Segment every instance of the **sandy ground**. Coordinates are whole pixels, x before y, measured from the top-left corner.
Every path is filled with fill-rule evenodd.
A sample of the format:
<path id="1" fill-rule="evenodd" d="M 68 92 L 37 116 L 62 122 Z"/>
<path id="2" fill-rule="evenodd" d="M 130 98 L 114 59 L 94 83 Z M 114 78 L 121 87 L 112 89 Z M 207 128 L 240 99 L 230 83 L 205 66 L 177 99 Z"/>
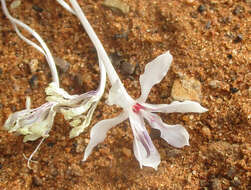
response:
<path id="1" fill-rule="evenodd" d="M 180 189 L 246 190 L 251 189 L 251 161 L 251 69 L 250 54 L 251 2 L 247 0 L 218 0 L 205 1 L 177 0 L 173 1 L 123 0 L 130 8 L 129 13 L 120 13 L 102 5 L 103 0 L 87 0 L 79 2 L 116 66 L 118 72 L 129 94 L 136 98 L 140 95 L 139 76 L 148 62 L 169 49 L 174 57 L 173 65 L 164 80 L 153 88 L 147 101 L 151 103 L 169 103 L 176 98 L 173 94 L 175 80 L 179 84 L 189 84 L 195 81 L 196 86 L 190 97 L 198 101 L 210 111 L 202 114 L 161 114 L 162 119 L 169 124 L 182 124 L 190 133 L 190 146 L 180 149 L 176 149 L 170 146 L 154 131 L 149 132 L 159 152 L 162 160 L 157 171 L 146 167 L 141 169 L 133 154 L 132 147 L 133 138 L 131 128 L 127 121 L 110 130 L 105 141 L 96 148 L 86 162 L 81 162 L 84 150 L 89 141 L 90 128 L 98 121 L 118 115 L 121 110 L 104 104 L 108 94 L 108 86 L 103 99 L 95 112 L 91 126 L 77 138 L 69 139 L 70 126 L 59 113 L 56 117 L 54 126 L 49 136 L 34 158 L 37 162 L 32 164 L 32 170 L 28 169 L 23 154 L 27 156 L 32 153 L 39 141 L 23 143 L 23 137 L 0 130 L 0 190 L 54 189 L 63 190 L 108 189 L 155 190 L 159 189 L 182 190 Z M 9 10 L 13 16 L 23 21 L 38 32 L 46 42 L 54 56 L 66 60 L 70 68 L 60 72 L 61 86 L 71 94 L 82 93 L 94 89 L 98 86 L 99 72 L 95 50 L 87 35 L 77 19 L 62 8 L 55 1 L 23 0 L 19 6 Z M 19 39 L 8 20 L 0 10 L 0 121 L 1 127 L 10 113 L 24 109 L 26 96 L 31 96 L 33 108 L 45 103 L 45 89 L 51 80 L 50 72 L 43 55 Z M 35 62 L 35 69 L 29 66 Z M 12 1 L 8 1 L 9 8 Z"/>

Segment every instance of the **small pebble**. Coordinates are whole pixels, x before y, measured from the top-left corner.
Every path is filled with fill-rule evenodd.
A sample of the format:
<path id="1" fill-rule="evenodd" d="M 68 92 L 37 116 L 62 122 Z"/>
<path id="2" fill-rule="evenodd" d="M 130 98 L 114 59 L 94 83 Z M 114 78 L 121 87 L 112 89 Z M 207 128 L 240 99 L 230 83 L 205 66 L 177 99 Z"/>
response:
<path id="1" fill-rule="evenodd" d="M 125 14 L 129 13 L 129 9 L 130 9 L 128 5 L 125 3 L 119 0 L 105 0 L 103 3 L 103 5 L 110 8 L 115 11 L 118 10 Z"/>
<path id="2" fill-rule="evenodd" d="M 220 85 L 221 81 L 215 80 L 213 80 L 209 82 L 209 86 L 215 89 L 216 87 L 217 89 Z"/>
<path id="3" fill-rule="evenodd" d="M 38 59 L 32 59 L 29 63 L 29 67 L 32 74 L 36 73 L 37 69 L 38 71 L 38 66 L 39 64 Z"/>
<path id="4" fill-rule="evenodd" d="M 211 182 L 211 186 L 213 190 L 222 190 L 222 188 L 221 183 L 219 179 L 215 178 L 216 179 L 212 179 Z"/>
<path id="5" fill-rule="evenodd" d="M 121 67 L 120 66 L 120 65 L 123 60 L 123 58 L 118 54 L 120 53 L 114 52 L 116 53 L 112 53 L 109 55 L 109 59 L 110 58 L 112 63 L 115 68 Z"/>
<path id="6" fill-rule="evenodd" d="M 210 138 L 211 136 L 211 132 L 209 128 L 204 126 L 202 129 L 202 134 L 207 137 Z"/>
<path id="7" fill-rule="evenodd" d="M 55 63 L 56 65 L 59 69 L 61 71 L 64 73 L 68 71 L 70 67 L 70 63 L 66 61 L 65 60 L 58 57 L 54 57 Z"/>
<path id="8" fill-rule="evenodd" d="M 211 27 L 211 21 L 208 21 L 205 27 L 206 29 L 210 29 Z"/>
<path id="9" fill-rule="evenodd" d="M 131 150 L 125 147 L 122 148 L 122 153 L 128 158 L 130 158 L 132 154 Z"/>
<path id="10" fill-rule="evenodd" d="M 115 34 L 114 37 L 116 39 L 128 39 L 128 32 L 124 32 L 120 34 Z"/>
<path id="11" fill-rule="evenodd" d="M 239 91 L 239 89 L 234 87 L 230 87 L 231 94 L 232 92 L 233 94 Z"/>
<path id="12" fill-rule="evenodd" d="M 135 69 L 135 65 L 132 64 L 124 61 L 121 63 L 121 72 L 128 75 L 132 75 L 134 73 Z"/>
<path id="13" fill-rule="evenodd" d="M 241 42 L 243 39 L 243 38 L 242 34 L 238 34 L 234 40 L 235 43 Z"/>
<path id="14" fill-rule="evenodd" d="M 210 82 L 208 83 L 211 88 L 215 89 L 219 89 L 229 91 L 230 87 L 229 88 L 229 84 L 226 83 L 218 80 L 210 80 L 212 81 L 208 81 Z"/>
<path id="15" fill-rule="evenodd" d="M 175 149 L 170 149 L 172 150 L 167 150 L 166 152 L 166 156 L 169 158 L 174 158 L 178 157 L 181 153 L 181 150 Z"/>
<path id="16" fill-rule="evenodd" d="M 76 148 L 76 152 L 78 153 L 82 153 L 84 149 L 84 140 L 81 138 L 77 137 L 75 143 L 74 141 L 74 145 Z"/>
<path id="17" fill-rule="evenodd" d="M 35 175 L 32 177 L 32 181 L 35 186 L 40 186 L 44 183 L 42 183 L 42 179 L 39 177 Z"/>
<path id="18" fill-rule="evenodd" d="M 83 176 L 84 172 L 83 174 L 83 170 L 78 164 L 74 164 L 69 168 L 69 172 L 71 175 L 80 177 Z"/>
<path id="19" fill-rule="evenodd" d="M 231 17 L 223 17 L 221 21 L 222 23 L 227 24 L 231 22 L 232 21 Z"/>
<path id="20" fill-rule="evenodd" d="M 235 31 L 239 30 L 241 26 L 240 25 L 238 22 L 234 27 L 233 30 L 235 30 Z"/>
<path id="21" fill-rule="evenodd" d="M 193 18 L 197 18 L 198 17 L 198 13 L 194 11 L 192 12 L 190 12 L 190 16 Z"/>
<path id="22" fill-rule="evenodd" d="M 197 10 L 199 11 L 197 12 L 203 13 L 206 9 L 207 8 L 203 5 L 200 5 Z"/>
<path id="23" fill-rule="evenodd" d="M 36 5 L 34 5 L 32 6 L 33 10 L 34 10 L 41 13 L 42 11 L 43 13 L 43 9 L 40 7 Z"/>
<path id="24" fill-rule="evenodd" d="M 38 83 L 38 76 L 36 75 L 32 75 L 31 80 L 30 78 L 29 83 L 31 87 L 32 88 L 33 88 L 37 87 Z"/>
<path id="25" fill-rule="evenodd" d="M 235 176 L 231 183 L 236 187 L 239 187 L 241 184 L 241 182 L 237 176 Z"/>
<path id="26" fill-rule="evenodd" d="M 58 175 L 58 171 L 57 168 L 53 167 L 52 167 L 50 171 L 51 171 L 51 175 L 55 177 Z"/>
<path id="27" fill-rule="evenodd" d="M 228 59 L 232 59 L 233 58 L 232 54 L 229 54 L 227 55 Z"/>
<path id="28" fill-rule="evenodd" d="M 200 102 L 202 94 L 201 91 L 201 83 L 197 80 L 193 78 L 184 77 L 183 79 L 177 79 L 175 80 L 171 91 L 171 95 L 174 100 L 182 101 L 189 100 Z"/>
<path id="29" fill-rule="evenodd" d="M 233 13 L 234 15 L 238 15 L 244 11 L 244 8 L 242 6 L 238 5 L 234 8 Z"/>
<path id="30" fill-rule="evenodd" d="M 20 6 L 21 4 L 21 0 L 16 0 L 12 2 L 10 6 L 11 9 L 14 9 Z"/>
<path id="31" fill-rule="evenodd" d="M 52 147 L 56 144 L 53 142 L 49 142 L 48 141 L 47 146 Z"/>
<path id="32" fill-rule="evenodd" d="M 193 5 L 195 2 L 195 0 L 185 0 L 186 3 L 190 5 Z"/>

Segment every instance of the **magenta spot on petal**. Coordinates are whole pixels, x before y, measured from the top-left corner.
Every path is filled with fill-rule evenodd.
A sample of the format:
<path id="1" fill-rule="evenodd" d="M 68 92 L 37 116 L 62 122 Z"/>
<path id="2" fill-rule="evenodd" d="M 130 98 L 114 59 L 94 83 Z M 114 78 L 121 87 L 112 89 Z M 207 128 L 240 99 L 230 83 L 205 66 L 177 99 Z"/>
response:
<path id="1" fill-rule="evenodd" d="M 139 113 L 140 109 L 143 109 L 144 107 L 138 103 L 135 104 L 135 106 L 134 104 L 132 108 L 133 112 L 138 113 Z"/>

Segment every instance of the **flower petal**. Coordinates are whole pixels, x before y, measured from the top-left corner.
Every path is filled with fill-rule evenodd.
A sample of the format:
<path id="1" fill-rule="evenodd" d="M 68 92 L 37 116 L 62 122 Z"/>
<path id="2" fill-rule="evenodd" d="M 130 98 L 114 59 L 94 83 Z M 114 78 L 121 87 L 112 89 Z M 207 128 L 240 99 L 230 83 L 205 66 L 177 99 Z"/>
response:
<path id="1" fill-rule="evenodd" d="M 151 126 L 153 128 L 160 130 L 161 134 L 161 138 L 162 138 L 165 140 L 171 145 L 175 147 L 180 148 L 184 147 L 185 145 L 189 145 L 189 135 L 187 131 L 183 126 L 179 125 L 169 125 L 163 122 L 159 116 L 155 114 L 144 111 L 141 111 L 142 114 Z"/>
<path id="2" fill-rule="evenodd" d="M 105 70 L 102 70 L 102 74 L 101 72 L 102 77 L 100 85 L 97 91 L 90 91 L 86 93 L 79 95 L 70 95 L 63 89 L 56 86 L 55 83 L 50 83 L 49 87 L 45 89 L 47 96 L 48 94 L 47 101 L 52 102 L 57 102 L 56 110 L 61 112 L 66 120 L 71 120 L 69 125 L 73 126 L 73 128 L 70 133 L 70 138 L 76 137 L 82 133 L 86 127 L 90 124 L 93 113 L 104 91 L 106 79 L 105 72 L 104 74 Z"/>
<path id="3" fill-rule="evenodd" d="M 83 122 L 81 123 L 83 124 L 77 125 L 77 123 L 75 122 L 76 125 L 74 127 L 74 123 L 73 126 L 72 124 L 73 128 L 70 132 L 70 138 L 73 138 L 80 135 L 80 133 L 81 133 L 86 129 L 84 128 L 88 127 L 91 122 L 92 116 L 97 106 L 98 102 L 97 102 L 93 104 L 89 110 Z M 73 121 L 73 122 L 78 120 L 78 119 L 74 120 Z"/>
<path id="4" fill-rule="evenodd" d="M 134 113 L 129 113 L 129 118 L 133 132 L 134 136 L 133 148 L 136 159 L 139 161 L 140 167 L 144 166 L 153 167 L 156 171 L 160 161 L 160 156 L 153 143 L 145 127 L 144 123 L 143 118 L 138 115 Z"/>
<path id="5" fill-rule="evenodd" d="M 174 112 L 183 113 L 191 112 L 192 113 L 202 113 L 208 111 L 207 109 L 203 107 L 197 102 L 187 100 L 182 102 L 176 101 L 174 101 L 170 104 L 160 104 L 156 105 L 144 103 L 140 103 L 146 108 L 147 111 L 154 112 L 172 113 Z"/>
<path id="6" fill-rule="evenodd" d="M 103 120 L 94 125 L 94 126 L 91 130 L 90 137 L 90 141 L 88 145 L 85 150 L 83 161 L 85 161 L 91 153 L 94 147 L 100 143 L 103 142 L 106 137 L 108 130 L 120 123 L 124 121 L 128 116 L 127 113 L 123 112 L 120 115 L 114 118 L 110 119 Z"/>
<path id="7" fill-rule="evenodd" d="M 53 124 L 54 118 L 56 113 L 54 110 L 56 103 L 48 102 L 35 109 L 30 109 L 29 106 L 30 103 L 27 103 L 27 109 L 11 114 L 4 124 L 4 128 L 10 132 L 15 132 L 19 134 L 25 135 L 23 142 L 29 141 L 33 141 L 39 138 L 40 137 L 47 137 L 50 130 Z"/>
<path id="8" fill-rule="evenodd" d="M 66 92 L 63 88 L 59 88 L 55 82 L 51 82 L 47 88 L 45 90 L 46 94 L 48 97 L 46 99 L 47 101 L 54 102 L 62 103 L 68 100 L 74 99 L 75 98 L 79 96 L 77 95 L 73 95 L 73 96 L 68 94 L 68 92 Z"/>
<path id="9" fill-rule="evenodd" d="M 50 136 L 48 135 L 52 127 L 56 113 L 53 109 L 53 107 L 52 107 L 48 114 L 48 115 L 44 121 L 40 122 L 38 122 L 34 124 L 30 127 L 30 134 L 25 136 L 22 142 L 33 141 L 41 137 L 46 137 Z"/>
<path id="10" fill-rule="evenodd" d="M 150 91 L 153 86 L 161 81 L 164 77 L 169 69 L 173 59 L 172 56 L 168 50 L 167 52 L 159 56 L 145 66 L 145 72 L 140 76 L 141 94 L 140 98 L 137 100 L 140 102 L 145 102 Z"/>
<path id="11" fill-rule="evenodd" d="M 73 104 L 72 107 L 67 107 L 63 105 L 61 109 L 60 110 L 64 116 L 64 117 L 66 120 L 70 120 L 74 118 L 75 117 L 79 116 L 86 112 L 91 108 L 94 103 L 98 103 L 96 102 L 95 102 L 90 99 L 89 101 L 84 104 L 81 104 L 76 107 L 77 106 Z"/>

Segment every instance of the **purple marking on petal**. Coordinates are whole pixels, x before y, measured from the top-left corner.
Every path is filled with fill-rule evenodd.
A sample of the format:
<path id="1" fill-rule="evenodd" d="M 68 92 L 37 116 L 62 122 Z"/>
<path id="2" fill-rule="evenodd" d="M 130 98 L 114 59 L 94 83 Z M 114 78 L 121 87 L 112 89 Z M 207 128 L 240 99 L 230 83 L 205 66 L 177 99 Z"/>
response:
<path id="1" fill-rule="evenodd" d="M 96 95 L 97 91 L 98 90 L 94 90 L 87 92 L 79 96 L 86 95 L 88 97 Z"/>
<path id="2" fill-rule="evenodd" d="M 160 156 L 153 143 L 146 129 L 144 124 L 144 120 L 141 114 L 137 114 L 132 111 L 129 114 L 129 118 L 134 137 L 133 149 L 136 158 L 139 162 L 141 167 L 143 166 L 147 166 L 152 167 L 156 169 L 160 162 Z"/>
<path id="3" fill-rule="evenodd" d="M 144 147 L 147 153 L 147 157 L 151 156 L 150 155 L 150 148 L 148 142 L 146 141 L 144 133 L 143 132 L 143 137 L 142 135 L 138 135 L 140 141 Z"/>
<path id="4" fill-rule="evenodd" d="M 39 120 L 41 121 L 48 117 L 49 113 L 49 112 L 51 108 L 55 103 L 48 102 L 39 107 L 34 109 L 28 110 L 27 109 L 27 113 L 24 113 L 28 115 L 22 119 L 21 119 L 23 123 L 23 125 L 29 125 Z"/>
<path id="5" fill-rule="evenodd" d="M 144 147 L 147 153 L 147 157 L 151 156 L 150 155 L 150 151 L 151 153 L 154 149 L 151 138 L 150 137 L 147 131 L 143 131 L 141 135 L 140 133 L 139 136 L 140 140 Z"/>
<path id="6" fill-rule="evenodd" d="M 153 146 L 152 141 L 147 131 L 143 131 L 143 134 L 147 143 L 148 144 L 151 151 L 153 150 Z"/>
<path id="7" fill-rule="evenodd" d="M 6 121 L 7 123 L 4 125 L 13 126 L 14 126 L 18 120 L 23 125 L 29 125 L 39 120 L 42 120 L 48 116 L 49 110 L 54 104 L 54 103 L 49 102 L 47 103 L 46 103 L 37 108 L 31 109 L 27 109 L 14 113 L 9 117 L 11 118 Z"/>
<path id="8" fill-rule="evenodd" d="M 81 101 L 83 101 L 92 97 L 95 95 L 96 95 L 97 91 L 90 91 L 88 92 L 87 92 L 76 97 L 71 100 L 69 100 L 73 103 L 71 104 L 76 104 L 80 102 Z"/>

